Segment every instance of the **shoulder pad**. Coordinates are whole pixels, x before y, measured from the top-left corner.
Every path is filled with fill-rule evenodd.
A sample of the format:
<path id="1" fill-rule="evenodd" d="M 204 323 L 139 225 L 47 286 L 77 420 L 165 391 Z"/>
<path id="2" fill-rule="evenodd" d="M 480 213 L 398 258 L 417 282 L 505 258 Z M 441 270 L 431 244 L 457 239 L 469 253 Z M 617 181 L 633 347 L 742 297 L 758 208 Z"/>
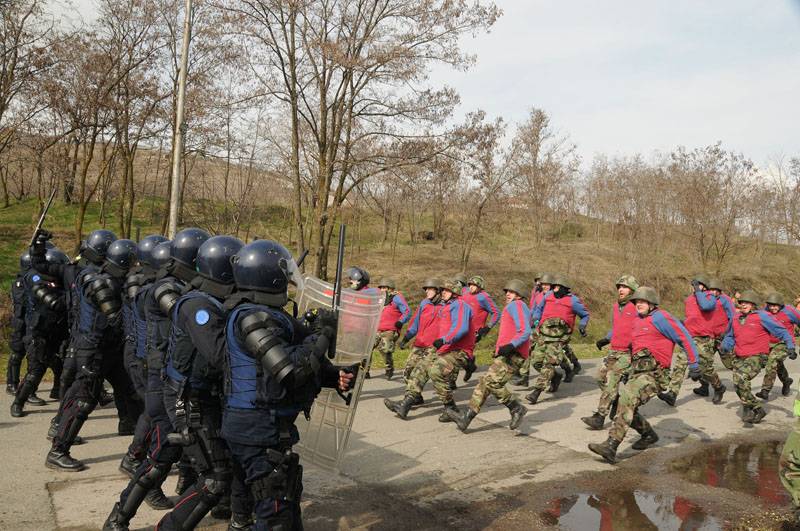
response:
<path id="1" fill-rule="evenodd" d="M 181 289 L 176 283 L 169 281 L 167 282 L 163 282 L 154 289 L 153 295 L 162 313 L 166 316 L 171 317 L 171 312 L 181 295 Z"/>
<path id="2" fill-rule="evenodd" d="M 139 273 L 138 274 L 130 275 L 126 278 L 125 287 L 124 285 L 126 294 L 129 299 L 133 299 L 141 290 L 144 284 L 145 278 L 143 274 Z"/>
<path id="3" fill-rule="evenodd" d="M 284 329 L 267 312 L 257 311 L 246 316 L 239 320 L 238 325 L 243 337 L 245 349 L 255 358 L 261 361 L 262 366 L 281 384 L 295 369 L 290 358 L 283 347 L 286 343 L 282 336 Z"/>

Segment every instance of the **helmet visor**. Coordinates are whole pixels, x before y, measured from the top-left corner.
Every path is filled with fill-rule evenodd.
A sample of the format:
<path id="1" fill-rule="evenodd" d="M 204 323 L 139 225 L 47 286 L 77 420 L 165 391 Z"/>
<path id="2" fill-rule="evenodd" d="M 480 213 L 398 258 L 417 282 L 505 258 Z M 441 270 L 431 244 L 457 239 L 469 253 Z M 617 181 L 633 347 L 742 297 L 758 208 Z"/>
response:
<path id="1" fill-rule="evenodd" d="M 289 283 L 295 286 L 298 292 L 302 291 L 304 287 L 304 277 L 294 258 L 282 258 L 280 261 L 280 267 L 284 272 Z"/>

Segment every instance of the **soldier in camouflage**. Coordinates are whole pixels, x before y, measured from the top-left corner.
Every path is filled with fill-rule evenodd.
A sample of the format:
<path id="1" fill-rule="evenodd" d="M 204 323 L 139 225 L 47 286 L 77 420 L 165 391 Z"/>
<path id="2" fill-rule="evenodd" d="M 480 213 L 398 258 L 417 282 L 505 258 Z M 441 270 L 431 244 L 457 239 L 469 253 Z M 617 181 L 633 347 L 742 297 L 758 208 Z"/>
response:
<path id="1" fill-rule="evenodd" d="M 465 432 L 472 420 L 476 417 L 489 395 L 493 395 L 508 408 L 511 415 L 510 430 L 518 428 L 527 410 L 520 402 L 517 396 L 508 389 L 507 384 L 513 374 L 519 370 L 529 353 L 530 331 L 530 314 L 524 300 L 529 288 L 521 281 L 514 279 L 506 283 L 504 290 L 507 303 L 500 317 L 500 324 L 493 362 L 485 375 L 480 378 L 464 414 L 460 415 L 452 410 L 447 410 L 448 416 L 455 422 L 461 431 Z"/>
<path id="2" fill-rule="evenodd" d="M 419 363 L 430 358 L 426 363 L 431 364 L 436 359 L 436 350 L 433 346 L 433 341 L 437 338 L 438 328 L 436 321 L 437 306 L 440 302 L 440 280 L 428 277 L 423 283 L 422 288 L 425 293 L 425 297 L 411 319 L 407 330 L 399 345 L 401 349 L 405 349 L 408 343 L 413 339 L 414 341 L 411 352 L 406 362 L 403 375 L 404 381 L 407 383 L 413 371 Z"/>
<path id="3" fill-rule="evenodd" d="M 582 421 L 592 429 L 597 430 L 602 429 L 606 418 L 610 412 L 612 404 L 617 398 L 620 382 L 627 377 L 630 367 L 631 359 L 630 348 L 634 320 L 638 318 L 635 306 L 630 298 L 639 286 L 637 280 L 631 275 L 624 275 L 616 281 L 617 299 L 612 309 L 611 329 L 606 336 L 595 343 L 599 351 L 605 346 L 611 344 L 610 349 L 601 366 L 597 378 L 597 382 L 601 390 L 601 394 L 596 412 L 591 417 L 582 417 Z"/>
<path id="4" fill-rule="evenodd" d="M 639 408 L 669 384 L 669 369 L 671 364 L 675 345 L 679 345 L 687 354 L 689 360 L 690 376 L 696 382 L 701 376 L 696 348 L 688 332 L 682 324 L 669 313 L 659 308 L 660 299 L 655 289 L 651 287 L 639 287 L 630 298 L 635 304 L 638 317 L 633 324 L 631 348 L 631 365 L 628 382 L 620 389 L 619 406 L 607 439 L 603 444 L 589 443 L 589 449 L 611 464 L 615 463 L 617 449 L 629 428 L 636 430 L 642 437 L 631 446 L 639 451 L 645 449 L 658 442 L 658 436 L 650 425 L 639 412 Z"/>
<path id="5" fill-rule="evenodd" d="M 535 279 L 535 286 L 531 293 L 529 304 L 529 309 L 531 313 L 542 300 L 547 293 L 551 291 L 553 276 L 549 273 L 541 273 Z M 512 384 L 527 387 L 529 384 L 529 379 L 530 367 L 532 356 L 528 356 L 520 369 L 517 377 L 512 380 Z M 532 317 L 531 322 L 531 349 L 535 346 L 538 341 L 539 336 L 538 331 L 538 322 L 534 322 Z"/>
<path id="6" fill-rule="evenodd" d="M 384 307 L 380 319 L 374 347 L 382 354 L 386 368 L 385 372 L 387 379 L 391 379 L 394 373 L 393 355 L 397 339 L 402 328 L 411 316 L 411 311 L 404 297 L 396 288 L 394 280 L 385 277 L 379 282 L 378 287 L 385 294 Z"/>
<path id="7" fill-rule="evenodd" d="M 767 362 L 765 366 L 765 373 L 761 390 L 755 395 L 763 400 L 768 400 L 772 388 L 777 377 L 782 381 L 782 396 L 788 396 L 791 392 L 791 386 L 793 381 L 789 376 L 784 363 L 785 358 L 796 359 L 797 355 L 796 350 L 788 351 L 785 345 L 773 336 L 770 340 L 770 349 Z M 782 294 L 773 292 L 766 297 L 766 309 L 792 336 L 795 326 L 800 326 L 800 313 L 795 306 L 786 304 Z"/>

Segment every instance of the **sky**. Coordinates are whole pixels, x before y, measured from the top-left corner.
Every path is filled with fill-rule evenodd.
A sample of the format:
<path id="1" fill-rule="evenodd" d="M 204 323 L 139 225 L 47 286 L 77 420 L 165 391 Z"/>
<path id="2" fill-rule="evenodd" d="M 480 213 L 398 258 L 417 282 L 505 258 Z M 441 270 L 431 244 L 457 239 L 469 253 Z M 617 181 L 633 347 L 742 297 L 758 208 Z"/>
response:
<path id="1" fill-rule="evenodd" d="M 669 151 L 680 145 L 695 148 L 721 141 L 725 148 L 742 152 L 761 166 L 776 157 L 800 156 L 800 0 L 602 0 L 495 0 L 504 13 L 489 33 L 463 38 L 463 49 L 476 56 L 476 64 L 465 73 L 438 66 L 430 75 L 430 84 L 454 86 L 463 98 L 459 114 L 482 108 L 491 117 L 501 116 L 511 124 L 523 121 L 531 106 L 545 109 L 558 132 L 569 135 L 586 164 L 597 153 L 620 155 Z M 88 18 L 93 18 L 92 0 L 73 0 L 74 8 Z"/>

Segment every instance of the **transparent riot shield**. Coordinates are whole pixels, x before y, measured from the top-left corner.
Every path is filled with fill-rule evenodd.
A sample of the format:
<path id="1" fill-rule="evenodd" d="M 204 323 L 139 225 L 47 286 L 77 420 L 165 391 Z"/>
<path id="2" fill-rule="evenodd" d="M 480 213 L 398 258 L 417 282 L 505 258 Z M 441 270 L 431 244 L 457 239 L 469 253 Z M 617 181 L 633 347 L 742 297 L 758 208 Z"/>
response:
<path id="1" fill-rule="evenodd" d="M 301 414 L 296 423 L 300 434 L 299 453 L 307 460 L 328 469 L 337 470 L 346 449 L 364 379 L 365 371 L 359 370 L 349 407 L 334 389 L 324 388 L 315 401 L 308 422 Z M 348 289 L 342 289 L 335 358 L 332 363 L 340 365 L 366 364 L 370 358 L 384 301 L 384 294 L 379 291 L 361 292 Z M 314 277 L 307 276 L 297 302 L 300 314 L 314 308 L 331 308 L 333 297 L 333 285 Z"/>

